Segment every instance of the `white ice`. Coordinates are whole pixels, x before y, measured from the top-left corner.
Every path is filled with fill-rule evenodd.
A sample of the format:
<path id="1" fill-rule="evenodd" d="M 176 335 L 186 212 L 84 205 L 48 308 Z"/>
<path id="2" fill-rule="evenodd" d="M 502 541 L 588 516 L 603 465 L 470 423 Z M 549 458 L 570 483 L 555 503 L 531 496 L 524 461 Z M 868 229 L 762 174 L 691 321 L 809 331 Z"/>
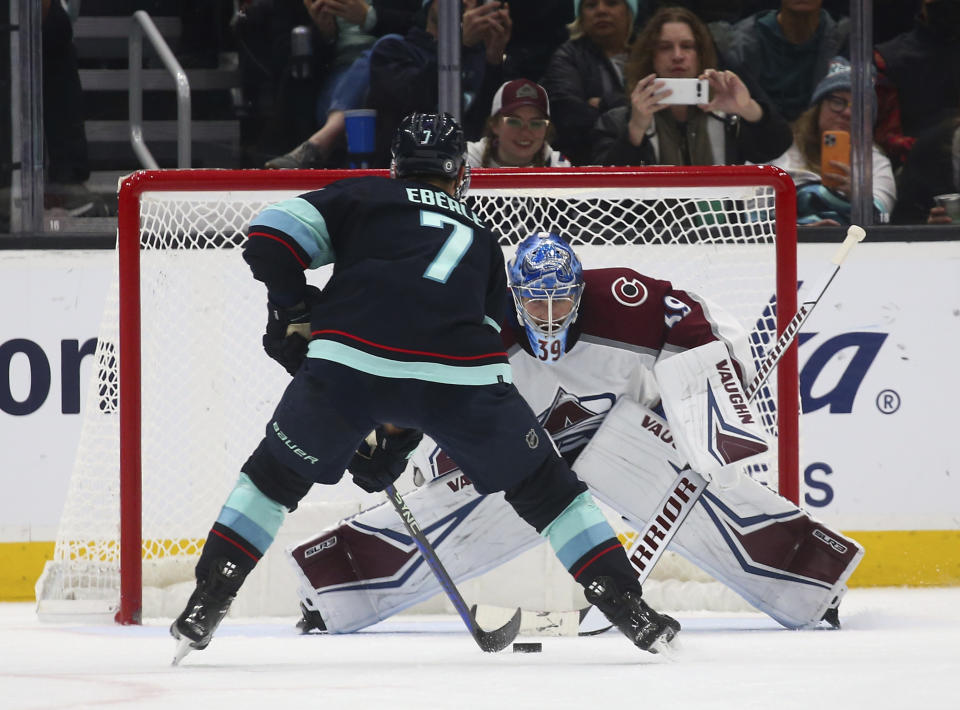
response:
<path id="1" fill-rule="evenodd" d="M 542 654 L 481 653 L 456 617 L 399 616 L 361 633 L 339 636 L 299 636 L 292 619 L 226 620 L 208 649 L 190 654 L 178 668 L 170 667 L 174 644 L 167 631 L 168 620 L 153 620 L 139 627 L 45 624 L 37 621 L 31 604 L 0 603 L 0 708 L 7 710 L 79 710 L 89 708 L 276 710 L 291 708 L 343 709 L 494 710 L 574 708 L 584 710 L 755 708 L 821 710 L 960 709 L 960 588 L 934 589 L 853 589 L 841 605 L 842 630 L 786 631 L 761 614 L 677 614 L 683 626 L 681 649 L 670 659 L 640 652 L 614 631 L 595 637 L 540 637 Z"/>

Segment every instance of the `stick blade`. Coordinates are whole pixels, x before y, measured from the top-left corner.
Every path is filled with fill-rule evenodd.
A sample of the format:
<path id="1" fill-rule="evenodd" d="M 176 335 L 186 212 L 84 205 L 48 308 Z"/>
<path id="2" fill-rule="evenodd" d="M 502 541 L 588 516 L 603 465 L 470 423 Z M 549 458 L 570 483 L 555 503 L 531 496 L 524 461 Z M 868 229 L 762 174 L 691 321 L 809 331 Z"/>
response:
<path id="1" fill-rule="evenodd" d="M 473 605 L 469 611 L 473 620 L 473 635 L 480 648 L 486 652 L 498 652 L 511 645 L 520 631 L 522 610 L 518 607 L 510 620 L 501 627 L 492 631 L 486 631 L 480 628 L 476 621 L 477 606 Z"/>

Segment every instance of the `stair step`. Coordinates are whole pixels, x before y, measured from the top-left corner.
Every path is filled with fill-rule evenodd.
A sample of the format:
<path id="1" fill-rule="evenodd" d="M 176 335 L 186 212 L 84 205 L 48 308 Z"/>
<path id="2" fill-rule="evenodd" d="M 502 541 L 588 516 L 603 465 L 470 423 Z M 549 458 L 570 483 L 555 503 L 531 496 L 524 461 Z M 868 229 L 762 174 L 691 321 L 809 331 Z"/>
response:
<path id="1" fill-rule="evenodd" d="M 135 154 L 127 135 L 115 141 L 89 142 L 89 164 L 92 171 L 108 171 L 124 169 L 128 172 L 144 167 Z M 236 142 L 222 141 L 218 142 L 202 141 L 193 141 L 191 153 L 191 168 L 240 168 L 241 150 Z M 174 168 L 178 166 L 177 145 L 175 141 L 149 141 L 145 144 L 161 168 Z"/>
<path id="2" fill-rule="evenodd" d="M 100 91 L 86 93 L 83 98 L 83 107 L 86 120 L 126 120 L 129 115 L 129 91 Z M 209 120 L 236 120 L 237 114 L 234 99 L 228 91 L 192 91 L 191 104 L 192 121 Z M 143 117 L 147 120 L 176 120 L 178 114 L 177 97 L 172 91 L 146 91 L 143 97 Z"/>
<path id="3" fill-rule="evenodd" d="M 129 16 L 137 10 L 145 10 L 152 16 L 179 15 L 181 0 L 82 0 L 80 10 L 82 15 L 105 16 Z"/>
<path id="4" fill-rule="evenodd" d="M 77 18 L 73 25 L 74 39 L 99 38 L 122 38 L 126 40 L 132 33 L 134 25 L 132 13 L 125 16 L 104 16 L 94 17 L 85 15 Z M 150 17 L 169 45 L 180 36 L 182 30 L 180 18 L 176 17 Z M 144 42 L 149 45 L 149 40 Z"/>
<path id="5" fill-rule="evenodd" d="M 191 126 L 191 141 L 216 142 L 239 142 L 240 130 L 238 121 L 192 121 Z M 88 142 L 121 142 L 129 139 L 129 122 L 125 120 L 89 120 L 84 123 Z M 177 141 L 178 127 L 177 121 L 167 120 L 159 121 L 144 121 L 142 125 L 144 138 L 148 144 L 152 141 Z"/>
<path id="6" fill-rule="evenodd" d="M 80 69 L 79 74 L 83 91 L 117 91 L 129 89 L 129 69 Z M 187 69 L 186 73 L 191 91 L 208 90 L 222 90 L 240 87 L 240 74 L 238 70 L 206 69 Z M 175 83 L 169 72 L 164 69 L 144 69 L 141 73 L 142 86 L 144 90 L 175 90 Z"/>

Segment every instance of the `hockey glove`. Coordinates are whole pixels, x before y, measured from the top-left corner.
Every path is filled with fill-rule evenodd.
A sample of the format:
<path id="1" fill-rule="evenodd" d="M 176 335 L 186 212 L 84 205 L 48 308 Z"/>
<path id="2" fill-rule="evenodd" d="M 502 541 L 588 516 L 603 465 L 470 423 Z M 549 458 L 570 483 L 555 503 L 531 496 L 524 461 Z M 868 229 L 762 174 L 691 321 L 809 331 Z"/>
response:
<path id="1" fill-rule="evenodd" d="M 306 356 L 310 333 L 311 305 L 321 293 L 316 287 L 307 286 L 307 294 L 303 302 L 288 308 L 282 308 L 268 300 L 268 319 L 265 333 L 262 339 L 263 347 L 267 355 L 282 365 L 290 375 L 294 375 L 299 368 Z"/>
<path id="2" fill-rule="evenodd" d="M 370 493 L 380 492 L 397 480 L 406 467 L 408 459 L 419 444 L 423 436 L 422 432 L 414 429 L 405 429 L 393 434 L 387 434 L 383 426 L 379 426 L 361 444 L 348 465 L 348 469 L 353 477 L 355 484 Z"/>

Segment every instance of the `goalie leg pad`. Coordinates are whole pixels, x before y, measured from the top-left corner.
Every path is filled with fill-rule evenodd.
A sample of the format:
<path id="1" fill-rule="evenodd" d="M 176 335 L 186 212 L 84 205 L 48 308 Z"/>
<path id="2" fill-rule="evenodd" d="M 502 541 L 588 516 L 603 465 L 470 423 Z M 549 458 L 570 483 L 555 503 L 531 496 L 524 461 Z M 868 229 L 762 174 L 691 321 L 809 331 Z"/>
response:
<path id="1" fill-rule="evenodd" d="M 442 592 L 438 582 L 422 558 L 392 506 L 385 503 L 364 511 L 304 542 L 288 549 L 287 553 L 297 575 L 301 601 L 308 610 L 319 612 L 330 633 L 349 633 L 373 624 Z M 458 583 L 479 575 L 542 543 L 542 539 L 531 526 L 519 518 L 500 492 L 481 497 L 472 485 L 465 485 L 458 472 L 433 481 L 405 495 L 405 500 L 416 513 L 418 521 L 437 552 L 450 576 Z"/>
<path id="2" fill-rule="evenodd" d="M 826 527 L 783 498 L 745 476 L 736 487 L 724 490 L 709 487 L 677 532 L 670 547 L 789 629 L 816 626 L 829 608 L 838 604 L 846 590 L 846 582 L 864 554 L 861 545 Z M 633 400 L 623 398 L 617 402 L 575 464 L 576 471 L 597 496 L 642 530 L 666 490 L 673 484 L 684 462 L 672 445 L 674 437 L 665 420 Z"/>
<path id="3" fill-rule="evenodd" d="M 758 416 L 749 404 L 733 363 L 724 344 L 718 341 L 665 358 L 654 366 L 654 373 L 661 392 L 662 405 L 672 429 L 676 448 L 695 471 L 722 486 L 736 485 L 741 467 L 767 451 L 766 436 Z"/>

